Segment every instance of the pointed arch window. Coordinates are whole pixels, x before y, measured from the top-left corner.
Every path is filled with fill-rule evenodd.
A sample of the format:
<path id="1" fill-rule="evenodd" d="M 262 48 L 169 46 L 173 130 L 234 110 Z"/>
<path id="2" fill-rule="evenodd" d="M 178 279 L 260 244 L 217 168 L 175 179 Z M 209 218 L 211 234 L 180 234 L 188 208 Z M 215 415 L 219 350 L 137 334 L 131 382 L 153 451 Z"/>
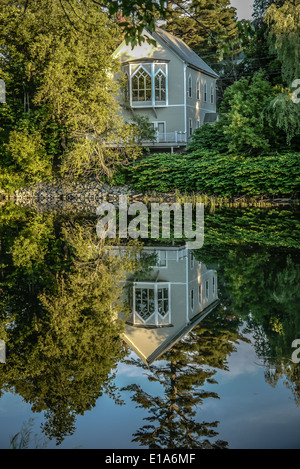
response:
<path id="1" fill-rule="evenodd" d="M 125 103 L 129 103 L 134 108 L 144 108 L 157 106 L 162 107 L 168 106 L 168 63 L 154 60 L 152 61 L 137 63 L 136 61 L 124 65 L 122 69 L 125 78 L 123 99 Z"/>
<path id="2" fill-rule="evenodd" d="M 215 95 L 214 90 L 214 86 L 215 85 L 211 84 L 211 104 L 214 104 L 214 93 Z"/>
<path id="3" fill-rule="evenodd" d="M 133 286 L 133 303 L 132 322 L 134 325 L 155 326 L 166 325 L 170 324 L 171 319 L 170 298 L 170 284 L 156 284 L 152 286 L 141 285 Z"/>
<path id="4" fill-rule="evenodd" d="M 196 92 L 197 101 L 198 100 L 200 100 L 200 79 L 197 79 Z"/>
<path id="5" fill-rule="evenodd" d="M 132 101 L 151 101 L 152 97 L 152 84 L 151 75 L 141 65 L 132 77 Z"/>
<path id="6" fill-rule="evenodd" d="M 154 313 L 155 311 L 154 293 L 154 289 L 148 288 L 137 288 L 135 291 L 135 299 L 136 311 L 145 323 Z"/>
<path id="7" fill-rule="evenodd" d="M 204 101 L 206 104 L 207 100 L 207 83 L 205 80 L 204 87 Z"/>
<path id="8" fill-rule="evenodd" d="M 158 312 L 162 318 L 165 318 L 166 316 L 169 312 L 169 292 L 168 288 L 159 288 L 158 291 Z"/>
<path id="9" fill-rule="evenodd" d="M 158 102 L 165 102 L 166 100 L 166 77 L 164 73 L 163 73 L 161 69 L 159 69 L 155 76 L 155 101 Z"/>

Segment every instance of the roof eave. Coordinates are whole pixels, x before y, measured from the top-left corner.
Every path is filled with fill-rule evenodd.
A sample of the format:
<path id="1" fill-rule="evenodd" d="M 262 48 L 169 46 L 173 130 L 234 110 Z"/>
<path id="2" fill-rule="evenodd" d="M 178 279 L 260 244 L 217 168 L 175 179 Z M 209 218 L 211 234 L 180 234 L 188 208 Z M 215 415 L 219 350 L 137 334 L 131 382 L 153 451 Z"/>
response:
<path id="1" fill-rule="evenodd" d="M 193 69 L 201 72 L 202 73 L 217 79 L 221 77 L 216 73 L 215 72 L 211 73 L 206 70 L 204 70 L 190 63 L 186 62 L 185 62 L 189 67 Z"/>

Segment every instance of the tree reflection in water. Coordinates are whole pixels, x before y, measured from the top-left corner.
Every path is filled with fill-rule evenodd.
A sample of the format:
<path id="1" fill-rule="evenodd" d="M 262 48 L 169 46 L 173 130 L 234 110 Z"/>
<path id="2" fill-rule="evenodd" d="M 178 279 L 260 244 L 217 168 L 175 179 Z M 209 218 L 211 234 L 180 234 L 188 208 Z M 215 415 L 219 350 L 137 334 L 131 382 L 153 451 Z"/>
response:
<path id="1" fill-rule="evenodd" d="M 60 220 L 51 215 L 40 215 L 7 207 L 10 217 L 9 224 L 1 224 L 1 297 L 0 330 L 7 347 L 7 358 L 5 367 L 0 367 L 0 392 L 11 391 L 17 393 L 27 402 L 31 404 L 33 412 L 45 412 L 44 433 L 50 438 L 55 438 L 58 445 L 65 437 L 74 433 L 76 415 L 81 415 L 95 405 L 96 401 L 104 392 L 114 398 L 116 403 L 120 401 L 114 382 L 114 369 L 126 351 L 119 338 L 125 324 L 117 316 L 121 306 L 121 283 L 128 272 L 137 268 L 135 244 L 122 259 L 110 256 L 102 241 L 96 237 L 94 225 L 83 220 L 79 223 Z"/>
<path id="2" fill-rule="evenodd" d="M 129 364 L 146 369 L 149 381 L 159 383 L 164 390 L 160 396 L 152 396 L 136 384 L 132 384 L 122 389 L 131 392 L 131 398 L 139 407 L 144 408 L 149 414 L 144 420 L 148 422 L 134 434 L 134 441 L 145 447 L 152 448 L 174 449 L 183 448 L 189 449 L 198 448 L 226 448 L 228 442 L 217 439 L 217 431 L 218 421 L 210 422 L 200 421 L 199 409 L 204 400 L 208 398 L 219 399 L 217 392 L 205 391 L 205 385 L 216 383 L 214 376 L 219 369 L 227 370 L 227 357 L 234 351 L 237 340 L 246 340 L 237 332 L 241 321 L 235 316 L 228 317 L 221 308 L 207 317 L 186 336 L 158 360 L 148 367 L 142 361 L 134 359 L 125 360 Z"/>
<path id="3" fill-rule="evenodd" d="M 70 214 L 39 213 L 7 203 L 0 212 L 0 338 L 6 342 L 7 352 L 6 365 L 0 367 L 0 394 L 10 391 L 19 395 L 31 406 L 32 412 L 45 412 L 44 434 L 60 443 L 75 431 L 76 417 L 93 408 L 99 396 L 106 392 L 119 405 L 125 392 L 117 389 L 114 378 L 117 364 L 127 359 L 128 351 L 119 338 L 125 323 L 119 319 L 118 313 L 124 306 L 121 296 L 121 284 L 128 272 L 133 272 L 140 267 L 136 260 L 136 252 L 139 246 L 133 245 L 122 259 L 108 257 L 107 251 L 96 235 L 94 221 Z M 233 352 L 235 343 L 242 339 L 239 325 L 247 323 L 246 332 L 251 333 L 255 349 L 265 369 L 265 380 L 274 387 L 282 377 L 299 405 L 300 387 L 299 365 L 291 362 L 291 342 L 299 336 L 300 324 L 299 303 L 299 252 L 295 247 L 294 227 L 291 236 L 287 236 L 289 220 L 281 214 L 276 220 L 276 237 L 260 237 L 256 245 L 253 231 L 251 241 L 230 242 L 235 234 L 234 228 L 224 240 L 217 218 L 206 218 L 206 229 L 212 230 L 203 249 L 194 255 L 208 265 L 218 265 L 219 308 L 147 369 L 149 380 L 160 385 L 164 392 L 158 396 L 152 396 L 135 383 L 126 388 L 134 402 L 148 413 L 145 425 L 136 431 L 133 437 L 140 445 L 152 448 L 225 448 L 228 442 L 218 441 L 218 421 L 202 422 L 198 409 L 206 398 L 218 399 L 218 393 L 205 390 L 206 385 L 214 384 L 217 370 L 226 369 L 228 356 Z M 226 214 L 226 228 L 237 225 L 234 213 L 232 219 Z M 243 211 L 242 222 L 247 227 L 247 211 Z M 130 364 L 145 367 L 141 361 L 130 360 Z M 256 214 L 251 210 L 249 219 L 252 224 Z"/>

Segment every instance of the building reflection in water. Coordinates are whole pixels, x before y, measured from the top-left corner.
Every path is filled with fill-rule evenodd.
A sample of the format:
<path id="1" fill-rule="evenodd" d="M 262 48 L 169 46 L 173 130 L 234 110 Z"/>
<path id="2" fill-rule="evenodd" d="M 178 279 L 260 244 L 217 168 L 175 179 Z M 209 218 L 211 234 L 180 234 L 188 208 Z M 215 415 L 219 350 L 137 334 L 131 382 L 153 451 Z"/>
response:
<path id="1" fill-rule="evenodd" d="M 179 247 L 143 247 L 143 253 L 156 255 L 155 265 L 151 266 L 148 276 L 142 280 L 137 277 L 128 278 L 127 285 L 130 295 L 130 316 L 126 323 L 126 327 L 123 338 L 130 348 L 142 359 L 145 364 L 149 365 L 169 349 L 209 314 L 219 304 L 217 288 L 217 272 L 195 259 L 191 250 L 189 250 L 184 246 Z"/>

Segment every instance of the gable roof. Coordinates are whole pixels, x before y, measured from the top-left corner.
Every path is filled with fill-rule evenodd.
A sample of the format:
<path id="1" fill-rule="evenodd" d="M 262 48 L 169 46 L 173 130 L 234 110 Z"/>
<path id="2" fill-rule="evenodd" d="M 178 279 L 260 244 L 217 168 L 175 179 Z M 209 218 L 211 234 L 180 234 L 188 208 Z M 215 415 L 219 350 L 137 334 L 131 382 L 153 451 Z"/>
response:
<path id="1" fill-rule="evenodd" d="M 202 311 L 197 314 L 186 324 L 178 328 L 171 326 L 155 328 L 145 328 L 127 324 L 124 333 L 122 334 L 122 338 L 133 351 L 141 358 L 144 363 L 148 366 L 169 350 L 179 341 L 185 336 L 220 304 L 220 300 L 215 300 L 212 304 L 208 306 Z"/>
<path id="2" fill-rule="evenodd" d="M 194 68 L 198 70 L 208 74 L 216 78 L 219 77 L 217 73 L 208 66 L 204 60 L 199 57 L 191 48 L 180 39 L 162 29 L 157 27 L 152 34 L 154 39 L 160 39 L 164 41 L 167 45 L 170 48 L 184 61 L 189 65 Z"/>

